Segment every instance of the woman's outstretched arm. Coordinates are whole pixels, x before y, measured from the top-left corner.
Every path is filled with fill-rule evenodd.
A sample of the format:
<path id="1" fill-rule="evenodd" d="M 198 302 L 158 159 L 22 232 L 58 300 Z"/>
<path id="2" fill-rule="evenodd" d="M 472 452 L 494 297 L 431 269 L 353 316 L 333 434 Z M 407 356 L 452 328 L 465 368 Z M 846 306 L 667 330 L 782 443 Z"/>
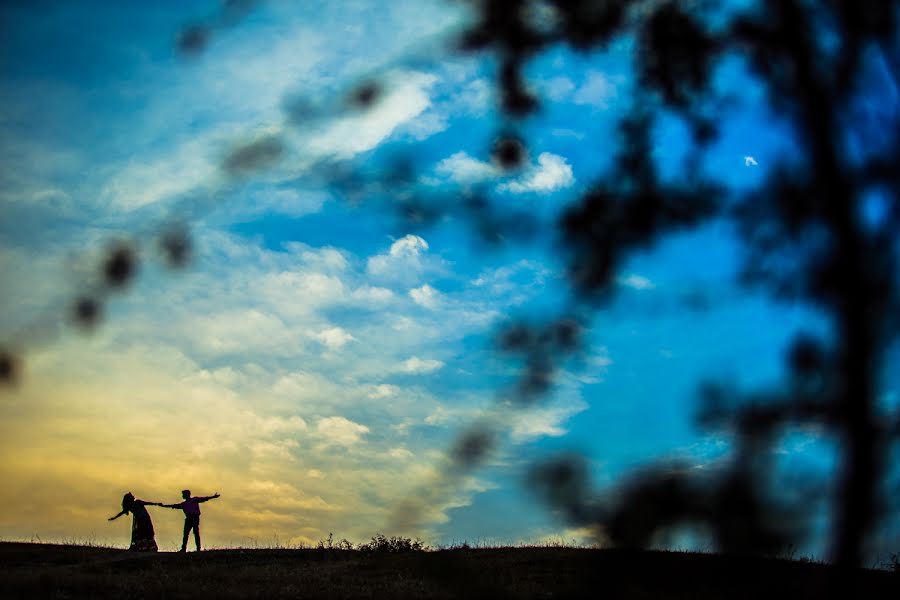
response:
<path id="1" fill-rule="evenodd" d="M 137 504 L 145 506 L 162 506 L 162 504 L 158 502 L 154 502 L 139 500 L 135 500 L 135 504 Z"/>
<path id="2" fill-rule="evenodd" d="M 110 521 L 112 521 L 116 519 L 125 514 L 126 514 L 126 511 L 124 509 L 116 515 L 108 519 Z"/>

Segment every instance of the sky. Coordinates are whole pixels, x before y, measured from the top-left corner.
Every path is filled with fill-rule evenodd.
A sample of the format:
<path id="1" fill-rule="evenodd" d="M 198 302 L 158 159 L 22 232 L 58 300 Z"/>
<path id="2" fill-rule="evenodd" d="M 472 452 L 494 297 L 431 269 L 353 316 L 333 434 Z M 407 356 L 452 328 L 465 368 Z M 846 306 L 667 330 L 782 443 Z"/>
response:
<path id="1" fill-rule="evenodd" d="M 0 538 L 127 545 L 129 533 L 122 521 L 107 522 L 128 490 L 144 500 L 174 502 L 182 489 L 222 497 L 204 505 L 203 535 L 206 546 L 312 544 L 330 534 L 362 542 L 378 532 L 417 535 L 431 543 L 590 541 L 540 504 L 523 483 L 529 464 L 557 451 L 584 452 L 597 486 L 606 486 L 653 458 L 680 458 L 701 469 L 728 454 L 728 440 L 696 429 L 693 418 L 698 381 L 723 372 L 744 387 L 777 383 L 786 342 L 799 328 L 822 330 L 823 318 L 811 309 L 780 304 L 735 284 L 743 253 L 732 226 L 722 220 L 673 236 L 632 257 L 618 275 L 616 300 L 593 316 L 584 351 L 564 364 L 548 397 L 530 410 L 511 410 L 503 403 L 519 363 L 496 352 L 492 337 L 505 322 L 553 318 L 570 300 L 551 224 L 612 163 L 616 120 L 626 111 L 632 79 L 627 42 L 587 55 L 556 48 L 529 63 L 526 75 L 543 101 L 542 111 L 518 125 L 529 152 L 523 168 L 506 173 L 490 161 L 491 144 L 508 125 L 498 110 L 492 58 L 448 51 L 448 43 L 470 17 L 460 4 L 446 2 L 280 1 L 223 4 L 199 0 L 179 3 L 13 2 L 0 7 L 0 338 L 23 358 L 21 380 L 0 395 Z M 547 234 L 525 244 L 487 244 L 465 220 L 443 219 L 426 228 L 398 220 L 390 190 L 353 186 L 353 172 L 385 171 L 399 158 L 413 163 L 417 190 L 442 198 L 486 189 L 498 206 L 534 214 Z M 790 129 L 769 114 L 764 95 L 737 61 L 717 69 L 717 84 L 738 97 L 704 166 L 735 191 L 750 189 L 791 149 Z M 139 271 L 124 290 L 102 294 L 102 318 L 95 328 L 80 327 L 69 318 L 74 299 L 97 290 L 97 264 L 121 240 L 138 248 Z M 502 423 L 502 439 L 485 465 L 448 479 L 448 453 L 460 432 L 488 415 Z M 813 431 L 792 431 L 778 448 L 789 464 L 826 473 L 833 463 L 831 443 Z M 673 117 L 654 132 L 654 156 L 664 173 L 677 177 L 687 151 L 687 129 Z M 155 244 L 173 222 L 189 228 L 193 257 L 184 269 L 168 269 Z M 161 549 L 176 549 L 183 524 L 174 512 L 151 509 Z M 395 515 L 417 497 L 428 502 L 414 529 L 398 530 Z M 355 109 L 346 99 L 368 81 L 380 82 L 372 106 Z M 180 53 L 179 33 L 200 24 L 206 46 Z M 709 301 L 704 311 L 689 307 L 696 296 Z M 897 402 L 897 391 L 887 385 L 885 401 Z"/>

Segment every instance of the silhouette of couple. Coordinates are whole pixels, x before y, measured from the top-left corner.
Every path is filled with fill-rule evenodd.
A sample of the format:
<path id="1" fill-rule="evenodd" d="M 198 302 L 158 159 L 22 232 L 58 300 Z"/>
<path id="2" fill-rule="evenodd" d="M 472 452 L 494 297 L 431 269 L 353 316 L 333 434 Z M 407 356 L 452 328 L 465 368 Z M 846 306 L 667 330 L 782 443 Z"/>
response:
<path id="1" fill-rule="evenodd" d="M 184 510 L 185 520 L 182 546 L 180 552 L 186 552 L 189 535 L 193 530 L 197 551 L 201 551 L 201 546 L 199 530 L 200 512 L 199 504 L 221 496 L 217 493 L 207 497 L 192 497 L 190 490 L 182 490 L 183 501 L 175 504 L 164 504 L 157 502 L 149 502 L 137 499 L 129 492 L 124 495 L 122 501 L 122 511 L 108 520 L 112 521 L 129 513 L 133 516 L 131 544 L 128 550 L 157 552 L 158 547 L 155 541 L 155 533 L 147 506 L 157 506 L 167 508 Z"/>

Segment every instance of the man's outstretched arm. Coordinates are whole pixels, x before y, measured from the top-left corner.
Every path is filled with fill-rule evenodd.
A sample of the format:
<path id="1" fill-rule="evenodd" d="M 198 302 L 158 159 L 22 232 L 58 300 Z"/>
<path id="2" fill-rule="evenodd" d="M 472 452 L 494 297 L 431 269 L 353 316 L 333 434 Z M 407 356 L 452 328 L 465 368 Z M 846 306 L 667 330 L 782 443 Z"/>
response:
<path id="1" fill-rule="evenodd" d="M 218 498 L 221 496 L 220 495 L 217 491 L 213 496 L 203 497 L 198 497 L 197 500 L 199 502 L 205 502 L 212 499 Z"/>

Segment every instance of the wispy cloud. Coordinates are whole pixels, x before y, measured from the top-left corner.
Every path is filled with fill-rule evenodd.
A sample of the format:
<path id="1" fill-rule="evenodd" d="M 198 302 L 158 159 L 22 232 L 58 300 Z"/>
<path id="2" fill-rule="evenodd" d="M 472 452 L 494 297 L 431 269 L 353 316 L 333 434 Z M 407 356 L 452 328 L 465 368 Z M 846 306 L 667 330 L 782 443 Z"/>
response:
<path id="1" fill-rule="evenodd" d="M 633 273 L 626 276 L 619 278 L 618 281 L 620 285 L 637 290 L 650 290 L 655 288 L 656 286 L 649 278 Z"/>
<path id="2" fill-rule="evenodd" d="M 442 361 L 434 359 L 424 359 L 414 356 L 402 362 L 399 366 L 399 370 L 406 373 L 415 374 L 425 374 L 433 372 L 442 368 L 444 364 Z"/>
<path id="3" fill-rule="evenodd" d="M 411 284 L 417 282 L 424 274 L 441 272 L 444 267 L 443 262 L 439 257 L 428 255 L 429 246 L 428 242 L 420 236 L 409 234 L 392 243 L 387 253 L 370 257 L 367 261 L 366 270 L 367 274 L 377 281 L 383 281 L 389 283 L 396 283 Z"/>
<path id="4" fill-rule="evenodd" d="M 493 179 L 500 176 L 500 171 L 493 164 L 473 158 L 464 151 L 460 151 L 441 161 L 436 165 L 435 170 L 438 174 L 462 184 L 471 184 Z"/>
<path id="5" fill-rule="evenodd" d="M 617 87 L 609 77 L 597 71 L 589 71 L 586 76 L 584 81 L 573 94 L 573 102 L 577 104 L 588 105 L 601 109 L 607 108 L 612 100 L 617 96 Z"/>
<path id="6" fill-rule="evenodd" d="M 410 296 L 415 303 L 429 309 L 433 309 L 437 307 L 442 300 L 442 294 L 428 284 L 425 284 L 418 288 L 411 289 L 409 293 Z"/>
<path id="7" fill-rule="evenodd" d="M 353 445 L 358 443 L 362 440 L 362 436 L 370 431 L 368 427 L 339 416 L 335 416 L 321 419 L 316 426 L 316 431 L 325 444 L 335 444 L 345 446 Z"/>
<path id="8" fill-rule="evenodd" d="M 312 334 L 312 337 L 320 342 L 331 350 L 337 350 L 341 348 L 347 343 L 356 339 L 341 327 L 332 327 Z"/>
<path id="9" fill-rule="evenodd" d="M 397 72 L 388 77 L 385 83 L 386 97 L 377 101 L 373 106 L 357 116 L 347 116 L 327 125 L 325 130 L 313 136 L 308 143 L 308 150 L 316 154 L 331 155 L 345 159 L 374 148 L 391 135 L 400 125 L 413 119 L 427 109 L 430 104 L 429 89 L 437 80 L 433 75 L 416 72 Z"/>
<path id="10" fill-rule="evenodd" d="M 553 192 L 569 187 L 574 184 L 575 180 L 571 166 L 564 157 L 547 152 L 538 155 L 537 165 L 531 168 L 518 180 L 500 185 L 498 189 L 516 194 L 533 192 L 534 193 L 545 194 Z"/>

